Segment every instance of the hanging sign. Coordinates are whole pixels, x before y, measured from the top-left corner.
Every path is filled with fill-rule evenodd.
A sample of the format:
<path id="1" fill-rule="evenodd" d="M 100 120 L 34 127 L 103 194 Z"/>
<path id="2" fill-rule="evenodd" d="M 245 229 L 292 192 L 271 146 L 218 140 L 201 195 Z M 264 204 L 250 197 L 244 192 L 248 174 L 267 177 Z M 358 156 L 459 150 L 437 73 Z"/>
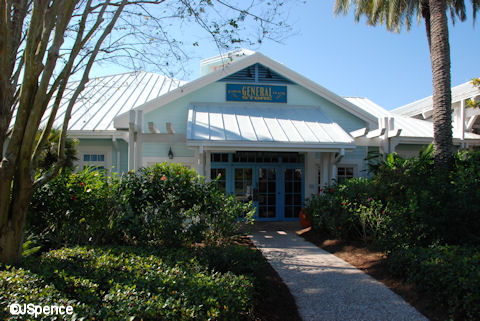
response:
<path id="1" fill-rule="evenodd" d="M 259 85 L 234 84 L 226 84 L 226 101 L 260 102 L 283 103 L 287 103 L 287 86 Z"/>

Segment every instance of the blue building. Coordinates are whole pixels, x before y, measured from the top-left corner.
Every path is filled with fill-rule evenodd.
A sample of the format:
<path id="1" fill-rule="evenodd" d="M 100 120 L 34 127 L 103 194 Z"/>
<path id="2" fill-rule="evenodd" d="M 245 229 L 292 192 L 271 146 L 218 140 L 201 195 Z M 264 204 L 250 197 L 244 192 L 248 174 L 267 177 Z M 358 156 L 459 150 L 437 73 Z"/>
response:
<path id="1" fill-rule="evenodd" d="M 74 108 L 68 134 L 78 139 L 79 167 L 98 166 L 112 172 L 124 172 L 163 161 L 180 163 L 195 169 L 208 178 L 220 177 L 218 187 L 240 200 L 253 201 L 257 207 L 257 217 L 262 220 L 296 220 L 305 199 L 333 181 L 366 175 L 366 158 L 369 151 L 388 153 L 395 151 L 406 156 L 414 154 L 433 140 L 433 127 L 430 121 L 387 111 L 366 98 L 343 98 L 279 63 L 259 53 L 243 49 L 201 61 L 201 77 L 189 83 L 149 73 L 139 72 L 99 78 L 90 81 Z M 465 129 L 454 131 L 454 143 L 463 147 L 480 145 L 480 136 Z M 61 108 L 58 117 L 62 116 Z"/>

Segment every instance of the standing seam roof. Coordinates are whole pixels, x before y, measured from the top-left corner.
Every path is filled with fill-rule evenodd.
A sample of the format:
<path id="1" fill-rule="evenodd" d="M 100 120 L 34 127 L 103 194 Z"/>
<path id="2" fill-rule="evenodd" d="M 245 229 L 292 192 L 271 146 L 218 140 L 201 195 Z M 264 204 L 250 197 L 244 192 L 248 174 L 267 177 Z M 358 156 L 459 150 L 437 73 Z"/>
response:
<path id="1" fill-rule="evenodd" d="M 161 75 L 142 71 L 134 72 L 95 78 L 87 83 L 84 90 L 78 98 L 72 110 L 71 118 L 69 122 L 69 130 L 99 131 L 108 130 L 116 130 L 113 126 L 113 120 L 116 116 L 141 105 L 183 85 L 187 82 L 169 78 Z M 74 81 L 67 85 L 67 89 L 58 109 L 54 125 L 57 128 L 61 127 L 67 107 L 78 82 Z M 41 126 L 45 126 L 53 103 L 53 99 L 42 120 Z"/>

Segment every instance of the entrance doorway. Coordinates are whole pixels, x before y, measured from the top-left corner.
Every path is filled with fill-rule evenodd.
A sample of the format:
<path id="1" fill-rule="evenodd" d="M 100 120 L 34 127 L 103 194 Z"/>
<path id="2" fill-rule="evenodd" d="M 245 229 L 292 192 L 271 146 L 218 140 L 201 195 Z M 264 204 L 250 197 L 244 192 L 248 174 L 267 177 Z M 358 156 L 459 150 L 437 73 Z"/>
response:
<path id="1" fill-rule="evenodd" d="M 229 154 L 211 154 L 211 177 L 215 178 L 219 173 L 225 173 L 226 179 L 219 182 L 225 187 L 226 193 L 235 196 L 237 200 L 244 202 L 253 201 L 256 208 L 258 220 L 296 220 L 303 205 L 304 199 L 304 159 L 302 154 L 294 153 L 237 152 Z"/>

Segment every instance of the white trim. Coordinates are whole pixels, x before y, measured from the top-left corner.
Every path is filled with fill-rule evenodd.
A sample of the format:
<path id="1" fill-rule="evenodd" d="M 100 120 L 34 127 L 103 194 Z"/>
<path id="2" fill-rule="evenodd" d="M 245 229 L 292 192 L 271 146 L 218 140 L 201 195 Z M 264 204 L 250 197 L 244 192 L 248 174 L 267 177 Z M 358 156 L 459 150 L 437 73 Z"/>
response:
<path id="1" fill-rule="evenodd" d="M 187 146 L 194 147 L 204 146 L 207 149 L 215 149 L 224 150 L 228 149 L 233 150 L 246 150 L 259 149 L 285 151 L 300 151 L 304 152 L 309 151 L 338 151 L 338 149 L 346 149 L 351 150 L 357 147 L 352 143 L 343 143 L 345 144 L 337 143 L 308 144 L 302 143 L 269 142 L 256 142 L 234 141 L 227 141 L 229 142 L 221 141 L 216 142 L 214 141 L 187 141 Z"/>
<path id="2" fill-rule="evenodd" d="M 366 136 L 368 138 L 374 138 L 382 136 L 385 134 L 386 128 L 380 128 L 382 129 L 378 129 L 368 132 Z"/>
<path id="3" fill-rule="evenodd" d="M 402 115 L 407 116 L 412 116 L 424 114 L 433 111 L 433 104 L 432 95 L 427 97 L 408 104 L 396 108 L 390 111 L 393 113 Z M 467 82 L 451 88 L 452 100 L 452 105 L 457 102 L 480 95 L 480 90 L 474 86 L 471 81 Z"/>
<path id="4" fill-rule="evenodd" d="M 223 64 L 226 65 L 230 62 L 234 60 L 239 58 L 243 58 L 247 56 L 251 55 L 255 53 L 256 52 L 248 49 L 240 48 L 242 49 L 239 49 L 215 56 L 214 57 L 206 58 L 200 61 L 200 65 L 201 67 L 206 66 L 222 61 L 227 61 Z"/>
<path id="5" fill-rule="evenodd" d="M 473 126 L 479 116 L 480 115 L 475 115 L 471 117 L 468 122 L 467 127 L 466 126 L 467 131 L 471 131 L 473 128 Z"/>
<path id="6" fill-rule="evenodd" d="M 337 170 L 336 177 L 338 180 L 338 168 L 344 168 L 349 167 L 353 168 L 353 177 L 356 178 L 360 177 L 360 169 L 363 168 L 363 165 L 365 161 L 360 159 L 350 159 L 339 162 L 336 167 L 336 171 Z"/>
<path id="7" fill-rule="evenodd" d="M 343 98 L 279 63 L 259 53 L 256 53 L 239 60 L 216 71 L 199 78 L 146 103 L 135 108 L 136 111 L 140 109 L 147 113 L 156 109 L 210 84 L 254 64 L 259 63 L 299 85 L 322 97 L 357 117 L 367 122 L 373 127 L 376 123 L 376 118 L 372 115 L 356 105 L 351 103 Z M 127 128 L 128 124 L 128 112 L 126 112 L 114 118 L 114 128 Z"/>
<path id="8" fill-rule="evenodd" d="M 349 134 L 354 138 L 356 138 L 364 136 L 368 134 L 369 130 L 366 128 L 362 128 L 357 130 L 349 132 Z"/>
<path id="9" fill-rule="evenodd" d="M 105 155 L 104 158 L 104 162 L 88 162 L 87 165 L 94 165 L 103 166 L 110 174 L 113 170 L 112 157 L 112 146 L 98 146 L 78 145 L 77 149 L 78 153 L 78 161 L 75 162 L 75 165 L 78 166 L 77 170 L 82 170 L 85 165 L 83 156 L 86 154 L 97 154 L 97 155 L 101 154 Z"/>
<path id="10" fill-rule="evenodd" d="M 195 168 L 194 164 L 195 162 L 195 158 L 193 157 L 175 157 L 172 159 L 167 158 L 169 157 L 143 157 L 142 167 L 148 166 L 152 166 L 156 163 L 161 163 L 166 162 L 171 164 L 176 163 L 178 163 L 191 168 Z"/>
<path id="11" fill-rule="evenodd" d="M 80 130 L 70 130 L 68 131 L 67 132 L 67 136 L 73 138 L 82 139 L 112 139 L 112 137 L 116 137 L 118 139 L 122 139 L 126 142 L 128 142 L 128 132 L 121 131 L 117 130 L 94 131 Z"/>

